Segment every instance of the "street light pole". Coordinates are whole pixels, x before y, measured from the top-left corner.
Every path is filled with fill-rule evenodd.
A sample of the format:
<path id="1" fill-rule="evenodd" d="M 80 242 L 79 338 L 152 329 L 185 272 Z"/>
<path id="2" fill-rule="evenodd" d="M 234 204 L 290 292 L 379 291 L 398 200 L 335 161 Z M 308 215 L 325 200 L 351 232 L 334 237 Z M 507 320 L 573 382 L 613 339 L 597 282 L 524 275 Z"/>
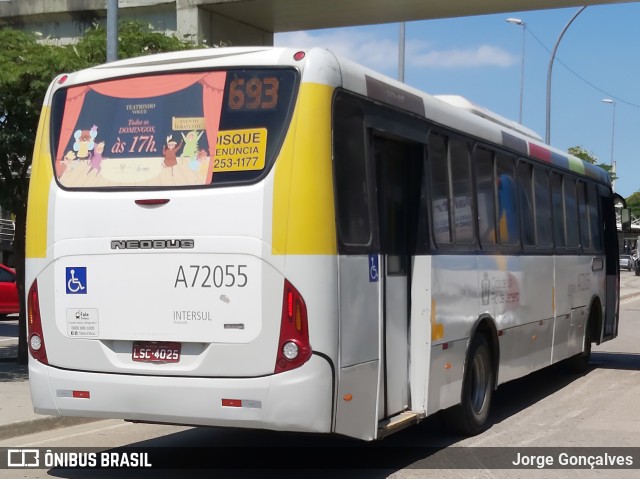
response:
<path id="1" fill-rule="evenodd" d="M 404 83 L 405 69 L 405 39 L 406 35 L 405 30 L 405 22 L 400 22 L 399 39 L 399 46 L 398 69 L 398 80 Z"/>
<path id="2" fill-rule="evenodd" d="M 545 138 L 545 142 L 548 146 L 550 143 L 550 122 L 551 100 L 551 82 L 552 70 L 555 57 L 559 44 L 568 28 L 580 13 L 582 13 L 588 6 L 584 6 L 577 11 L 565 26 L 561 32 L 555 44 L 551 55 L 547 73 L 546 102 L 546 119 Z"/>
<path id="3" fill-rule="evenodd" d="M 118 0 L 107 0 L 106 9 L 107 7 L 107 62 L 111 62 L 118 59 L 118 29 L 117 25 L 118 9 Z"/>
<path id="4" fill-rule="evenodd" d="M 514 18 L 507 18 L 506 21 L 507 22 L 515 25 L 522 26 L 523 30 L 522 41 L 521 66 L 520 98 L 519 115 L 519 123 L 522 124 L 523 107 L 524 85 L 524 78 L 525 56 L 525 50 L 526 28 L 526 23 L 520 19 Z"/>
<path id="5" fill-rule="evenodd" d="M 611 169 L 611 173 L 615 174 L 616 167 L 614 159 L 614 144 L 615 132 L 616 102 L 612 99 L 606 98 L 601 101 L 608 104 L 612 104 L 613 108 L 612 119 L 612 123 L 611 146 L 610 163 Z M 612 183 L 612 187 L 615 191 L 615 180 Z"/>

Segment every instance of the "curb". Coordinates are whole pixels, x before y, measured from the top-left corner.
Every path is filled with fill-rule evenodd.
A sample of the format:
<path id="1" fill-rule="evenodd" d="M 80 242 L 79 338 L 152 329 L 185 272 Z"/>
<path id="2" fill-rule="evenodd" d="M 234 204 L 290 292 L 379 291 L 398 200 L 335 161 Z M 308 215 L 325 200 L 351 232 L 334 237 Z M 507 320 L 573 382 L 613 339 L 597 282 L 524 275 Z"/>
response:
<path id="1" fill-rule="evenodd" d="M 30 420 L 17 422 L 4 425 L 0 425 L 0 440 L 5 440 L 36 433 L 94 422 L 104 420 L 100 418 L 68 417 L 50 416 L 46 416 L 41 418 Z"/>

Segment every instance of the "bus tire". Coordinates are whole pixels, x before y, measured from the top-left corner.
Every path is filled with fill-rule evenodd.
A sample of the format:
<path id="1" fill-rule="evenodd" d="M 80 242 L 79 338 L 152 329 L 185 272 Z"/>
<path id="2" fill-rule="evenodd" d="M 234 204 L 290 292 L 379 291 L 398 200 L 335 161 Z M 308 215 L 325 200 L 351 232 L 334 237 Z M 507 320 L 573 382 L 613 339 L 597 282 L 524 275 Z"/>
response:
<path id="1" fill-rule="evenodd" d="M 492 362 L 492 355 L 487 340 L 483 334 L 475 334 L 468 353 L 464 374 L 461 397 L 461 403 L 449 410 L 449 416 L 452 426 L 461 433 L 468 436 L 477 435 L 486 429 L 495 382 L 494 368 Z"/>
<path id="2" fill-rule="evenodd" d="M 590 318 L 586 325 L 584 339 L 584 347 L 582 352 L 567 359 L 566 364 L 570 372 L 577 374 L 582 374 L 588 371 L 590 362 L 592 338 L 591 337 L 591 326 L 592 322 Z"/>

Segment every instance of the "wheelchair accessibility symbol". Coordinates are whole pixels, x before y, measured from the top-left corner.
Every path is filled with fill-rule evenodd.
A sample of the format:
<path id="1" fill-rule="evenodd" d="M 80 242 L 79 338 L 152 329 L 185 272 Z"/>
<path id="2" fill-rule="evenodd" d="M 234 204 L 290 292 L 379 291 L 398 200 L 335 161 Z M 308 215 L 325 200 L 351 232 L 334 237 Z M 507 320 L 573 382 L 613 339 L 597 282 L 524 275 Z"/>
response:
<path id="1" fill-rule="evenodd" d="M 369 254 L 369 282 L 378 282 L 379 276 L 378 254 Z"/>
<path id="2" fill-rule="evenodd" d="M 87 276 L 86 267 L 66 267 L 66 294 L 87 294 Z"/>

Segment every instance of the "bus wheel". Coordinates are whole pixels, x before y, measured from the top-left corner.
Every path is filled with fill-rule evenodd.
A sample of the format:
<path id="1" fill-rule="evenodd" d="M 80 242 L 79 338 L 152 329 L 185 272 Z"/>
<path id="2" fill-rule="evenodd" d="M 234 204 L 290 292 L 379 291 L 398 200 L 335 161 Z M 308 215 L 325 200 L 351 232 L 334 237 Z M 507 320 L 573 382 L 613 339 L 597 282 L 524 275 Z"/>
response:
<path id="1" fill-rule="evenodd" d="M 466 435 L 477 435 L 485 430 L 495 383 L 494 370 L 492 363 L 492 356 L 485 335 L 477 334 L 474 338 L 469 351 L 464 375 L 461 398 L 461 403 L 450 410 L 450 419 L 452 424 L 457 430 Z"/>
<path id="2" fill-rule="evenodd" d="M 590 327 L 592 322 L 590 318 L 586 325 L 584 340 L 584 351 L 567 359 L 566 364 L 570 372 L 581 374 L 588 372 L 591 354 L 591 329 Z"/>

